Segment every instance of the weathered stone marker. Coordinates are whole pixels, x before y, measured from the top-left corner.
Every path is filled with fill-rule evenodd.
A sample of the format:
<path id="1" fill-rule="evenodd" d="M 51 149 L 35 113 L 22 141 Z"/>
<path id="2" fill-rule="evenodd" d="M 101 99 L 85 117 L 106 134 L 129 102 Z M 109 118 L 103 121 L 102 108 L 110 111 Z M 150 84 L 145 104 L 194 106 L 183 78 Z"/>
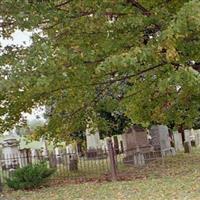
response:
<path id="1" fill-rule="evenodd" d="M 18 141 L 14 138 L 10 137 L 3 140 L 2 145 L 2 154 L 5 160 L 4 159 L 4 163 L 0 163 L 2 164 L 2 168 L 6 170 L 13 169 L 15 169 L 19 167 L 19 154 L 20 156 L 19 147 L 19 141 Z"/>
<path id="2" fill-rule="evenodd" d="M 145 164 L 145 153 L 148 153 L 153 151 L 152 147 L 149 143 L 147 137 L 147 131 L 139 126 L 137 125 L 135 125 L 133 126 L 127 130 L 127 132 L 122 135 L 122 137 L 124 149 L 125 154 L 124 163 L 132 163 L 135 165 L 141 166 Z"/>
<path id="3" fill-rule="evenodd" d="M 181 133 L 177 132 L 179 131 L 174 131 L 173 134 L 175 146 L 176 151 L 181 151 L 185 148 L 183 146 Z"/>
<path id="4" fill-rule="evenodd" d="M 189 142 L 190 141 L 185 141 L 184 144 L 184 152 L 187 153 L 191 153 L 191 146 Z"/>
<path id="5" fill-rule="evenodd" d="M 152 144 L 156 152 L 157 151 L 161 151 L 162 155 L 166 155 L 175 154 L 175 152 L 174 148 L 171 147 L 170 142 L 169 136 L 168 127 L 163 125 L 153 125 L 150 130 L 150 134 L 152 138 L 151 140 L 151 144 Z"/>
<path id="6" fill-rule="evenodd" d="M 89 128 L 89 126 L 86 130 L 86 135 L 87 151 L 87 157 L 90 159 L 97 158 L 100 153 L 101 149 L 101 143 L 100 136 L 98 130 L 94 130 L 93 128 Z"/>
<path id="7" fill-rule="evenodd" d="M 76 154 L 72 154 L 69 159 L 69 171 L 77 171 L 78 169 L 78 158 Z"/>
<path id="8" fill-rule="evenodd" d="M 148 141 L 147 136 L 147 131 L 139 126 L 137 125 L 135 125 L 133 126 L 127 130 L 127 132 L 122 135 L 123 144 L 124 148 L 124 150 L 127 154 L 131 151 L 133 151 L 137 152 L 139 148 L 140 151 L 149 151 L 151 147 L 151 146 Z"/>

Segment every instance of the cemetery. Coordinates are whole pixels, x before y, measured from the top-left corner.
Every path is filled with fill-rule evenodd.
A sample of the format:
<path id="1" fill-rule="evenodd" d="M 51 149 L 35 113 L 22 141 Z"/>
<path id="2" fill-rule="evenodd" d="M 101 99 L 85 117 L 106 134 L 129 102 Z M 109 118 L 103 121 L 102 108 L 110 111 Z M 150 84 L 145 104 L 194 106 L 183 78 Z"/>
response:
<path id="1" fill-rule="evenodd" d="M 178 131 L 173 132 L 173 139 L 174 147 L 171 146 L 169 136 L 169 132 L 167 126 L 160 125 L 151 127 L 149 131 L 137 125 L 133 125 L 121 135 L 113 136 L 109 139 L 109 138 L 100 139 L 99 132 L 93 133 L 89 133 L 86 129 L 86 149 L 82 148 L 83 152 L 79 152 L 77 145 L 70 144 L 56 147 L 54 147 L 46 141 L 41 139 L 37 149 L 31 148 L 31 143 L 26 147 L 20 148 L 20 138 L 12 135 L 4 137 L 6 138 L 1 141 L 1 175 L 2 173 L 1 182 L 4 183 L 4 178 L 10 176 L 14 170 L 25 167 L 30 164 L 33 165 L 42 161 L 46 161 L 48 168 L 56 168 L 56 173 L 52 176 L 52 180 L 57 179 L 63 180 L 63 179 L 76 181 L 81 180 L 88 180 L 91 178 L 121 179 L 125 170 L 141 169 L 148 166 L 155 165 L 162 165 L 165 159 L 171 158 L 184 152 L 190 153 L 192 149 L 198 149 L 199 145 L 200 131 L 192 129 L 185 131 L 185 140 L 183 143 L 181 135 Z M 188 143 L 189 150 L 185 149 L 185 143 Z M 152 139 L 148 139 L 148 133 L 149 133 Z M 195 145 L 191 145 L 193 141 Z"/>
<path id="2" fill-rule="evenodd" d="M 125 182 L 123 178 L 121 179 L 124 181 L 105 182 L 106 178 L 102 180 L 98 179 L 97 183 L 96 179 L 91 179 L 86 183 L 82 183 L 81 179 L 77 182 L 69 182 L 67 181 L 55 186 L 54 184 L 49 187 L 41 189 L 36 192 L 32 191 L 23 191 L 4 193 L 5 199 L 10 200 L 24 198 L 32 200 L 39 199 L 37 200 L 51 199 L 52 197 L 57 200 L 61 200 L 62 198 L 67 196 L 67 199 L 104 199 L 102 198 L 114 200 L 118 198 L 132 200 L 133 196 L 137 199 L 146 199 L 150 198 L 155 199 L 163 199 L 163 195 L 167 195 L 169 200 L 170 199 L 182 197 L 190 199 L 199 199 L 199 194 L 198 190 L 199 186 L 199 179 L 198 179 L 200 171 L 198 166 L 200 161 L 199 156 L 199 151 L 195 151 L 191 154 L 178 153 L 173 157 L 167 157 L 164 165 L 152 163 L 151 168 L 143 168 L 139 170 L 135 168 L 129 168 L 129 175 Z M 159 188 L 154 186 L 159 185 Z M 95 193 L 98 191 L 98 194 Z"/>
<path id="3" fill-rule="evenodd" d="M 68 200 L 72 199 L 87 200 L 138 200 L 142 199 L 146 200 L 200 200 L 200 38 L 200 0 L 60 0 L 43 1 L 39 0 L 0 0 L 0 200 Z"/>

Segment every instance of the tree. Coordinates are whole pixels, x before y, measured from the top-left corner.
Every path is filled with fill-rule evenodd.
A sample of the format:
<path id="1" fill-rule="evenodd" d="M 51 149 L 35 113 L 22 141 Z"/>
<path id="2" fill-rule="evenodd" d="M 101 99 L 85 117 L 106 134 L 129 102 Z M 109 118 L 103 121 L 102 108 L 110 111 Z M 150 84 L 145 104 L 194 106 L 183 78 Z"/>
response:
<path id="1" fill-rule="evenodd" d="M 129 126 L 130 126 L 131 122 L 130 119 L 125 116 L 124 113 L 118 112 L 113 112 L 113 113 L 102 110 L 100 112 L 100 116 L 102 119 L 103 120 L 104 118 L 105 125 L 103 126 L 104 125 L 99 126 L 100 136 L 103 138 L 107 136 L 117 135 L 119 134 L 123 134 L 124 130 Z"/>
<path id="2" fill-rule="evenodd" d="M 84 0 L 24 1 L 6 0 L 0 3 L 0 33 L 5 38 L 9 37 L 16 29 L 33 31 L 32 44 L 28 47 L 8 46 L 1 50 L 0 60 L 1 70 L 1 89 L 0 98 L 1 102 L 0 113 L 2 117 L 0 124 L 2 131 L 11 127 L 20 120 L 22 112 L 30 112 L 31 108 L 42 105 L 53 108 L 48 123 L 44 128 L 46 136 L 53 137 L 67 138 L 69 133 L 81 130 L 85 126 L 89 117 L 97 124 L 101 124 L 102 119 L 97 112 L 99 106 L 103 102 L 110 105 L 113 109 L 120 109 L 133 121 L 147 126 L 152 123 L 163 123 L 167 124 L 172 122 L 177 126 L 185 126 L 190 127 L 199 116 L 200 88 L 199 68 L 200 58 L 200 2 L 196 0 L 140 0 L 103 0 Z"/>

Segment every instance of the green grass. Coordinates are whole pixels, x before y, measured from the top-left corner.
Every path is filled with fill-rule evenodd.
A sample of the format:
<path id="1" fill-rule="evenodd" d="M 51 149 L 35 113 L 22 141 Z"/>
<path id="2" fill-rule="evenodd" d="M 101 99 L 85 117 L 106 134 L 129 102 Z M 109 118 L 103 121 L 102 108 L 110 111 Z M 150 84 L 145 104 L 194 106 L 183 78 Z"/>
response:
<path id="1" fill-rule="evenodd" d="M 179 154 L 174 157 L 166 158 L 164 164 L 153 162 L 146 167 L 139 169 L 132 167 L 126 167 L 121 169 L 122 174 L 128 178 L 133 180 L 129 181 L 107 182 L 99 183 L 96 182 L 80 184 L 65 184 L 58 186 L 49 187 L 34 191 L 16 191 L 18 192 L 8 191 L 4 193 L 3 200 L 78 200 L 134 200 L 134 199 L 138 200 L 142 199 L 147 200 L 168 200 L 176 199 L 185 200 L 185 199 L 192 200 L 200 200 L 200 152 L 194 152 L 191 154 Z"/>
<path id="2" fill-rule="evenodd" d="M 187 176 L 180 178 L 167 177 L 159 179 L 139 180 L 127 182 L 118 182 L 112 183 L 94 184 L 90 183 L 77 185 L 68 185 L 60 187 L 42 189 L 38 191 L 28 192 L 23 192 L 21 191 L 12 193 L 6 197 L 10 200 L 65 200 L 83 199 L 86 200 L 96 200 L 109 199 L 107 200 L 124 199 L 128 200 L 137 199 L 189 199 L 193 200 L 196 199 L 200 199 L 200 195 L 199 176 L 192 174 L 192 177 L 187 177 Z"/>

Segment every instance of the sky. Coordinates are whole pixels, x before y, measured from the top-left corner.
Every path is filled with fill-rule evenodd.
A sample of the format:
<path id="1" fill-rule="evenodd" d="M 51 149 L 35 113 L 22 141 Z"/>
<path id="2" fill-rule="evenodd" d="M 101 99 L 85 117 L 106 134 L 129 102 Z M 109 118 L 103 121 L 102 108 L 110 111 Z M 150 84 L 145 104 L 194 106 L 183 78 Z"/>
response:
<path id="1" fill-rule="evenodd" d="M 20 45 L 27 46 L 31 45 L 32 42 L 31 37 L 33 33 L 34 32 L 23 31 L 25 32 L 19 31 L 21 30 L 17 30 L 12 34 L 12 38 L 8 39 L 3 39 L 0 35 L 0 44 L 3 48 L 8 45 L 13 45 L 11 44 L 22 46 Z M 44 117 L 43 119 L 44 107 L 39 107 L 41 108 L 33 109 L 32 114 L 26 113 L 23 114 L 27 119 L 29 125 L 33 123 L 41 122 L 45 122 L 45 121 Z"/>
<path id="2" fill-rule="evenodd" d="M 31 38 L 32 32 L 25 31 L 23 32 L 19 30 L 17 30 L 12 34 L 12 38 L 8 39 L 3 39 L 0 35 L 0 45 L 1 43 L 2 47 L 6 47 L 4 46 L 9 45 L 13 44 L 18 45 L 29 46 L 31 43 Z"/>

